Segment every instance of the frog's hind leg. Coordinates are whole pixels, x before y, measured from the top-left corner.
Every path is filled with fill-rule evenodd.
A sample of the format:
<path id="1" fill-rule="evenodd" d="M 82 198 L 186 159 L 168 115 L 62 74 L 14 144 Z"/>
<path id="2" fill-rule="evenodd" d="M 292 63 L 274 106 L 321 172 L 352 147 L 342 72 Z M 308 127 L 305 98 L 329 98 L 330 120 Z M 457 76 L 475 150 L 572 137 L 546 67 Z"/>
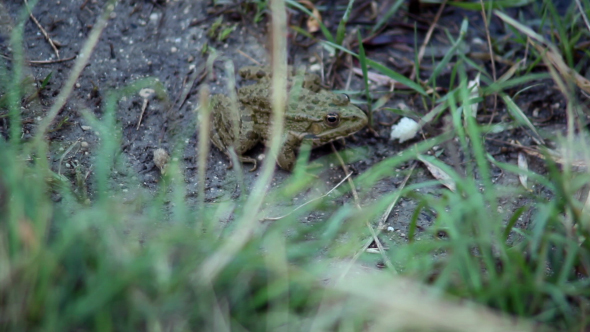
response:
<path id="1" fill-rule="evenodd" d="M 210 139 L 213 144 L 222 152 L 226 151 L 228 147 L 225 142 L 229 140 L 233 140 L 232 131 L 228 130 L 226 123 L 224 120 L 223 114 L 221 110 L 228 105 L 227 97 L 218 95 L 214 95 L 212 99 L 213 112 L 212 113 L 210 132 Z"/>
<path id="2" fill-rule="evenodd" d="M 252 163 L 253 167 L 249 170 L 251 172 L 256 170 L 257 168 L 257 160 L 254 158 L 240 155 L 236 154 L 233 148 L 229 148 L 225 153 L 228 157 L 230 161 L 230 163 L 227 168 L 232 170 L 233 166 L 233 159 L 231 154 L 233 154 L 237 159 L 240 163 Z"/>
<path id="3" fill-rule="evenodd" d="M 316 93 L 320 91 L 321 89 L 321 80 L 319 76 L 315 74 L 305 74 L 304 77 L 302 86 L 307 89 Z"/>
<path id="4" fill-rule="evenodd" d="M 241 67 L 238 71 L 238 73 L 243 79 L 252 80 L 270 79 L 272 76 L 272 66 L 247 66 Z M 289 65 L 287 68 L 287 76 L 290 77 L 294 76 L 296 73 L 294 67 Z"/>
<path id="5" fill-rule="evenodd" d="M 211 130 L 210 133 L 210 139 L 213 144 L 221 151 L 223 152 L 223 151 L 227 150 L 227 148 L 221 139 L 217 131 L 213 130 Z"/>
<path id="6" fill-rule="evenodd" d="M 229 164 L 226 169 L 233 169 L 233 162 L 232 153 L 240 163 L 252 163 L 254 164 L 250 171 L 255 171 L 257 168 L 257 159 L 253 158 L 236 154 L 236 152 L 233 147 L 226 147 L 219 139 L 218 133 L 212 133 L 211 140 L 214 145 L 222 152 L 227 156 L 229 160 Z"/>
<path id="7" fill-rule="evenodd" d="M 255 158 L 244 156 L 238 156 L 238 160 L 242 163 L 252 163 L 253 165 L 251 169 L 248 171 L 252 172 L 256 170 L 257 168 L 257 161 Z"/>
<path id="8" fill-rule="evenodd" d="M 247 66 L 240 68 L 238 72 L 240 76 L 244 79 L 251 80 L 259 80 L 265 78 L 270 78 L 271 76 L 271 70 L 270 66 L 261 67 L 257 66 Z"/>
<path id="9" fill-rule="evenodd" d="M 245 134 L 244 139 L 238 141 L 235 146 L 235 150 L 234 150 L 237 155 L 238 160 L 242 163 L 252 163 L 254 164 L 251 170 L 249 171 L 253 171 L 257 169 L 257 161 L 255 158 L 249 157 L 242 155 L 255 146 L 259 142 L 260 138 L 254 131 L 247 131 Z"/>

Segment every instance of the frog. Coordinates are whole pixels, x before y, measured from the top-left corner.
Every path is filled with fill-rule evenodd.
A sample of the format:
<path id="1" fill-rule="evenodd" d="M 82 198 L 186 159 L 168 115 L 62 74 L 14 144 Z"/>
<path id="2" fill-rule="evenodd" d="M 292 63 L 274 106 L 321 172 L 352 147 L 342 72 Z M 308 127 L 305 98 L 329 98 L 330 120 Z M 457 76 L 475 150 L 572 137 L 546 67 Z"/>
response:
<path id="1" fill-rule="evenodd" d="M 312 144 L 313 148 L 353 134 L 367 125 L 368 120 L 366 114 L 358 107 L 352 104 L 348 95 L 336 93 L 322 89 L 319 76 L 312 73 L 297 76 L 293 67 L 289 66 L 287 76 L 287 103 L 285 111 L 284 131 L 281 147 L 275 162 L 283 170 L 292 171 L 297 158 L 297 154 L 305 139 Z M 239 68 L 238 73 L 244 80 L 252 80 L 257 83 L 240 87 L 237 91 L 237 97 L 233 106 L 230 98 L 222 94 L 211 96 L 212 120 L 210 139 L 215 146 L 229 157 L 229 149 L 233 148 L 240 162 L 254 164 L 250 172 L 257 169 L 257 160 L 244 154 L 260 143 L 268 145 L 270 138 L 270 132 L 272 113 L 272 72 L 269 67 L 253 66 Z"/>

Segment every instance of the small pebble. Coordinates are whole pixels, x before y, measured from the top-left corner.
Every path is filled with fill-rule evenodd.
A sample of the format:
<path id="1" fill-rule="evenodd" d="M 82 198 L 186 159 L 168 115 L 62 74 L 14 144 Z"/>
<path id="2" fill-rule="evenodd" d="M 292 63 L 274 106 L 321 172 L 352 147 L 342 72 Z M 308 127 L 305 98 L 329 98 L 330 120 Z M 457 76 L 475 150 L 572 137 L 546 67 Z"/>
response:
<path id="1" fill-rule="evenodd" d="M 169 154 L 163 149 L 159 148 L 153 151 L 153 160 L 155 165 L 160 169 L 161 173 L 161 174 L 165 174 L 165 172 L 169 158 Z"/>

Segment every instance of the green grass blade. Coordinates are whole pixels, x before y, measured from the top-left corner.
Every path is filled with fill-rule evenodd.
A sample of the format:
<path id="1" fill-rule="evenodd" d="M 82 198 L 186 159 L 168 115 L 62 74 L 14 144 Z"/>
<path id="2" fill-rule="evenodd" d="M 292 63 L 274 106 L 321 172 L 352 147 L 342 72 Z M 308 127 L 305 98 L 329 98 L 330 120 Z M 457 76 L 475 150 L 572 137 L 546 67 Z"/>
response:
<path id="1" fill-rule="evenodd" d="M 404 2 L 404 0 L 396 0 L 391 6 L 388 10 L 379 20 L 372 29 L 372 33 L 376 33 L 384 24 L 390 20 L 393 15 L 397 12 L 399 8 Z"/>
<path id="2" fill-rule="evenodd" d="M 346 24 L 347 24 L 353 7 L 354 1 L 355 0 L 349 0 L 346 10 L 342 18 L 339 23 L 336 34 L 336 38 L 335 43 L 339 45 L 342 45 L 342 43 L 345 37 L 346 29 Z"/>
<path id="3" fill-rule="evenodd" d="M 368 73 L 367 66 L 367 60 L 361 36 L 360 31 L 357 31 L 359 44 L 359 60 L 363 74 L 364 85 L 365 87 L 365 92 L 367 103 L 367 113 L 369 121 L 368 126 L 369 128 L 373 128 L 373 123 L 372 100 L 369 89 Z"/>
<path id="4" fill-rule="evenodd" d="M 415 82 L 400 74 L 390 69 L 382 64 L 367 58 L 366 61 L 367 65 L 375 69 L 385 75 L 405 85 L 414 90 L 422 95 L 426 96 L 427 95 L 423 88 Z M 359 59 L 359 55 L 345 48 L 328 41 L 324 41 L 325 44 L 332 47 L 349 54 Z"/>
<path id="5" fill-rule="evenodd" d="M 451 59 L 455 56 L 456 52 L 461 45 L 467 32 L 468 26 L 468 19 L 463 19 L 460 30 L 459 37 L 455 40 L 453 44 L 449 50 L 443 58 L 436 66 L 433 71 L 428 81 L 431 85 L 435 79 L 439 76 L 443 69 L 446 68 Z"/>
<path id="6" fill-rule="evenodd" d="M 542 144 L 544 144 L 544 140 L 537 131 L 535 127 L 525 114 L 523 112 L 514 102 L 510 97 L 503 93 L 499 94 L 506 105 L 508 110 L 515 120 L 528 128 L 534 136 L 535 139 Z"/>
<path id="7" fill-rule="evenodd" d="M 496 0 L 492 1 L 482 1 L 484 6 L 485 10 L 497 9 L 506 8 L 513 8 L 526 6 L 534 2 L 534 0 Z M 448 5 L 457 7 L 469 10 L 481 11 L 482 6 L 480 2 L 467 2 L 449 1 Z"/>

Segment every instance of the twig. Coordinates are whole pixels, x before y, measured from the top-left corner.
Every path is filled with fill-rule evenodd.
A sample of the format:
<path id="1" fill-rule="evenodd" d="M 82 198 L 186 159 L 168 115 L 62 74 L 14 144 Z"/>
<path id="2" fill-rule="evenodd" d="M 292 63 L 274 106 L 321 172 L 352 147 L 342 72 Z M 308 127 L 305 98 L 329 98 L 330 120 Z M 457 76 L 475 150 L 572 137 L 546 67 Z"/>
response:
<path id="1" fill-rule="evenodd" d="M 148 104 L 148 98 L 146 98 L 144 97 L 140 116 L 137 125 L 136 130 L 139 130 L 140 124 L 141 126 L 142 119 Z"/>
<path id="2" fill-rule="evenodd" d="M 264 218 L 260 221 L 276 221 L 284 218 L 292 214 L 297 210 L 309 204 L 314 201 L 321 199 L 329 195 L 343 183 L 351 177 L 352 173 L 350 173 L 343 179 L 334 187 L 329 191 L 323 195 L 320 196 L 310 200 L 297 207 L 287 214 L 284 215 L 279 217 L 265 218 Z"/>
<path id="3" fill-rule="evenodd" d="M 239 49 L 236 51 L 239 53 L 256 64 L 259 66 L 263 65 L 258 61 L 247 54 Z"/>
<path id="4" fill-rule="evenodd" d="M 91 173 L 92 169 L 93 166 L 91 165 L 84 177 L 84 181 L 87 181 L 88 178 Z"/>
<path id="5" fill-rule="evenodd" d="M 78 138 L 62 155 L 60 158 L 58 168 L 58 175 L 61 175 L 61 166 L 65 157 L 81 140 L 81 138 Z"/>
<path id="6" fill-rule="evenodd" d="M 349 72 L 345 86 L 344 90 L 347 91 L 349 90 L 352 78 L 354 72 L 353 67 L 352 57 L 351 56 L 347 57 L 347 58 L 349 62 L 348 66 L 349 68 Z"/>
<path id="7" fill-rule="evenodd" d="M 75 55 L 69 58 L 52 60 L 32 60 L 28 61 L 28 64 L 33 65 L 41 65 L 58 63 L 65 62 L 73 60 L 77 58 L 77 55 Z M 2 54 L 0 54 L 0 58 L 1 57 L 8 60 L 12 60 L 13 59 L 9 56 Z"/>
<path id="8" fill-rule="evenodd" d="M 34 65 L 40 65 L 49 64 L 60 63 L 69 61 L 73 60 L 77 58 L 77 55 L 75 55 L 69 58 L 53 60 L 34 60 L 28 61 L 29 64 Z"/>
<path id="9" fill-rule="evenodd" d="M 30 8 L 27 0 L 23 0 L 29 12 L 31 18 L 38 27 L 53 49 L 58 59 L 60 59 L 59 51 L 53 41 L 50 37 L 46 31 L 39 22 L 34 16 Z"/>
<path id="10" fill-rule="evenodd" d="M 391 213 L 391 212 L 393 208 L 397 202 L 400 196 L 401 188 L 402 190 L 405 186 L 414 169 L 416 165 L 416 162 L 415 162 L 410 166 L 408 175 L 405 178 L 402 183 L 398 188 L 398 190 L 397 194 L 394 198 L 381 218 L 378 225 L 378 230 L 381 231 L 383 230 L 385 223 Z"/>
<path id="11" fill-rule="evenodd" d="M 86 6 L 89 1 L 90 0 L 85 0 L 83 4 L 80 6 L 80 10 L 84 10 Z"/>
<path id="12" fill-rule="evenodd" d="M 207 157 L 209 153 L 210 143 L 209 145 L 210 137 L 211 114 L 210 93 L 209 87 L 206 83 L 199 91 L 199 108 L 197 109 L 199 117 L 199 121 L 197 121 L 198 137 L 197 154 L 198 158 L 197 165 L 198 165 L 197 176 L 198 181 L 197 186 L 198 200 L 197 205 L 198 211 L 203 211 L 205 200 L 206 177 Z"/>
<path id="13" fill-rule="evenodd" d="M 377 233 L 372 226 L 369 221 L 365 217 L 365 223 L 371 234 L 371 242 L 369 243 L 375 242 L 381 255 L 383 260 L 388 267 L 395 271 L 395 269 L 393 265 L 389 259 L 385 254 L 385 249 L 378 237 Z M 331 147 L 346 174 L 350 174 L 348 167 L 344 162 L 335 147 L 333 143 L 331 143 Z M 356 206 L 358 210 L 362 210 L 354 182 L 351 180 L 349 180 L 349 185 L 350 183 L 352 193 L 355 200 Z"/>
<path id="14" fill-rule="evenodd" d="M 441 5 L 435 17 L 433 22 L 430 27 L 420 48 L 417 61 L 414 65 L 410 78 L 411 81 L 416 77 L 417 73 L 417 69 L 420 65 L 422 59 L 425 53 L 426 47 L 430 39 L 440 17 L 445 6 L 446 6 L 447 0 L 445 0 Z"/>
<path id="15" fill-rule="evenodd" d="M 347 178 L 350 176 L 351 172 L 350 172 L 348 167 L 344 162 L 334 145 L 332 141 L 330 144 L 332 150 L 335 154 L 341 165 L 344 171 L 347 176 Z M 349 179 L 349 185 L 350 183 L 352 193 L 355 200 L 356 205 L 358 209 L 361 209 L 358 194 L 356 190 L 356 188 L 353 181 Z"/>
<path id="16" fill-rule="evenodd" d="M 405 188 L 406 184 L 410 177 L 416 164 L 415 162 L 410 168 L 410 171 L 402 183 L 398 188 L 397 192 L 388 208 L 380 220 L 379 225 L 377 231 L 374 236 L 378 236 L 378 235 L 382 230 L 384 226 L 385 220 L 387 219 L 398 200 L 400 196 L 401 191 Z M 344 271 L 338 280 L 342 280 L 350 270 L 354 264 L 358 259 L 360 255 L 367 251 L 367 250 L 373 241 L 373 233 L 372 238 L 368 239 L 364 246 L 355 254 Z M 395 272 L 396 270 L 392 265 L 391 267 Z"/>
<path id="17" fill-rule="evenodd" d="M 167 124 L 168 120 L 170 117 L 170 113 L 176 105 L 180 105 L 175 110 L 180 110 L 188 99 L 190 93 L 196 85 L 197 85 L 206 77 L 207 73 L 205 64 L 201 64 L 192 74 L 186 76 L 182 84 L 181 91 L 177 97 L 174 101 L 170 103 L 165 113 L 165 120 L 162 125 L 162 129 L 160 135 L 160 140 L 163 138 Z M 201 76 L 199 78 L 199 72 L 201 72 Z"/>
<path id="18" fill-rule="evenodd" d="M 590 29 L 590 25 L 589 21 L 587 17 L 580 1 L 581 0 L 575 0 L 576 4 L 577 5 L 581 15 L 582 16 L 586 26 L 588 29 L 589 31 Z"/>
<path id="19" fill-rule="evenodd" d="M 195 69 L 194 73 L 189 76 L 187 76 L 183 82 L 183 86 L 181 94 L 177 98 L 177 99 L 174 103 L 170 105 L 170 108 L 166 112 L 167 115 L 172 109 L 176 105 L 181 101 L 177 109 L 180 110 L 185 103 L 190 92 L 196 84 L 198 84 L 206 77 L 207 73 L 206 69 L 204 64 L 199 67 Z"/>

